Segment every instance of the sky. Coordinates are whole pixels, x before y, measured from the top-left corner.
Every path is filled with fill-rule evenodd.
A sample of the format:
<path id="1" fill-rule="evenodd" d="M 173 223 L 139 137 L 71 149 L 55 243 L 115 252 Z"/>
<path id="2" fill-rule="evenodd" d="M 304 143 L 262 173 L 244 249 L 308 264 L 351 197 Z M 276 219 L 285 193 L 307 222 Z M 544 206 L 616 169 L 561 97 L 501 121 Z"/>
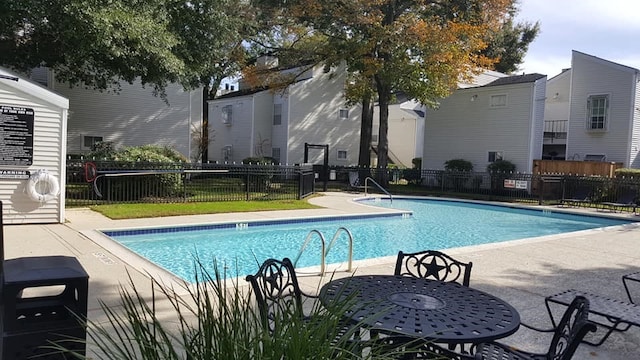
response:
<path id="1" fill-rule="evenodd" d="M 530 46 L 520 70 L 526 73 L 542 73 L 550 78 L 560 73 L 562 69 L 571 67 L 571 51 L 575 50 L 640 70 L 640 1 L 634 0 L 519 0 L 518 22 L 540 22 L 541 29 L 537 37 Z"/>

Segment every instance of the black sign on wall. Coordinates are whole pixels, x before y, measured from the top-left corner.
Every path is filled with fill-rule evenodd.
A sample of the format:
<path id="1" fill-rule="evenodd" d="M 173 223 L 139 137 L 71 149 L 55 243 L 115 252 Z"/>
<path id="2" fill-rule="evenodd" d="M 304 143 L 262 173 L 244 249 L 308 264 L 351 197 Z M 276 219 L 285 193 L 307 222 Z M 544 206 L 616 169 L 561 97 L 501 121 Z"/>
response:
<path id="1" fill-rule="evenodd" d="M 32 164 L 33 156 L 34 109 L 4 105 L 0 105 L 1 112 L 0 115 L 0 165 L 22 165 L 27 166 Z"/>

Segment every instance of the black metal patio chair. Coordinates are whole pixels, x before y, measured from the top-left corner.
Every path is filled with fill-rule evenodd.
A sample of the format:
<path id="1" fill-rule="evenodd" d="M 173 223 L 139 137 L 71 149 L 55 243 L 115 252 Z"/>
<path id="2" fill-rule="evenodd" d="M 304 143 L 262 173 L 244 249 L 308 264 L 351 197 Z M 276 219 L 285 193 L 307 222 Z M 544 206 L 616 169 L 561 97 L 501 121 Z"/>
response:
<path id="1" fill-rule="evenodd" d="M 399 251 L 397 257 L 394 275 L 399 276 L 407 276 L 449 282 L 457 282 L 464 286 L 469 286 L 472 266 L 472 262 L 467 263 L 459 261 L 444 253 L 436 250 L 427 250 L 410 254 Z M 460 348 L 460 352 L 464 352 L 465 344 L 459 344 Z M 453 351 L 457 346 L 449 344 L 448 349 Z"/>
<path id="2" fill-rule="evenodd" d="M 637 189 L 628 187 L 626 188 L 618 189 L 616 200 L 609 202 L 602 202 L 603 209 L 606 206 L 610 207 L 614 211 L 621 211 L 625 209 L 632 208 L 633 212 L 635 213 L 637 205 Z"/>
<path id="3" fill-rule="evenodd" d="M 305 318 L 303 307 L 303 297 L 307 297 L 314 298 L 314 296 L 303 294 L 299 285 L 293 264 L 287 257 L 282 260 L 272 259 L 268 259 L 262 263 L 256 274 L 246 276 L 246 280 L 251 284 L 263 325 L 267 329 L 272 332 L 276 325 L 274 322 L 286 315 L 299 316 Z"/>
<path id="4" fill-rule="evenodd" d="M 324 325 L 320 322 L 313 323 L 316 318 L 306 314 L 303 306 L 305 300 L 317 301 L 317 296 L 303 293 L 299 285 L 293 263 L 287 258 L 280 260 L 270 258 L 264 261 L 255 274 L 246 276 L 246 280 L 250 283 L 257 302 L 259 314 L 263 327 L 271 333 L 277 333 L 277 327 L 285 327 L 290 325 L 290 319 L 300 319 L 306 323 Z M 360 341 L 360 330 L 357 326 L 338 320 L 334 329 L 327 329 L 327 336 L 332 336 L 334 342 L 349 342 Z"/>
<path id="5" fill-rule="evenodd" d="M 521 323 L 525 327 L 542 332 L 553 332 L 554 334 L 550 345 L 546 353 L 533 353 L 523 351 L 511 346 L 496 342 L 484 343 L 477 346 L 475 350 L 476 357 L 479 354 L 483 360 L 547 360 L 551 359 L 558 360 L 566 360 L 571 359 L 581 341 L 588 332 L 592 332 L 596 330 L 596 326 L 588 320 L 589 310 L 589 300 L 581 296 L 576 296 L 566 310 L 557 326 L 551 329 L 541 329 Z"/>
<path id="6" fill-rule="evenodd" d="M 410 253 L 398 252 L 394 275 L 411 276 L 419 278 L 431 279 L 450 282 L 457 282 L 465 286 L 469 286 L 472 266 L 472 262 L 465 263 L 457 260 L 442 252 L 434 250 L 427 250 L 422 252 Z"/>
<path id="7" fill-rule="evenodd" d="M 570 195 L 568 198 L 562 198 L 562 205 L 571 206 L 579 206 L 591 203 L 595 199 L 592 199 L 592 190 L 590 186 L 578 186 Z"/>
<path id="8" fill-rule="evenodd" d="M 548 312 L 551 317 L 552 322 L 554 321 L 551 308 L 552 304 L 563 306 L 567 306 L 575 296 L 581 296 L 587 298 L 590 303 L 589 312 L 593 315 L 590 320 L 592 323 L 596 324 L 604 330 L 604 334 L 597 341 L 583 340 L 587 344 L 595 346 L 601 346 L 613 331 L 624 332 L 628 330 L 633 326 L 640 327 L 640 305 L 602 295 L 573 289 L 569 289 L 553 295 L 546 297 L 545 301 Z"/>

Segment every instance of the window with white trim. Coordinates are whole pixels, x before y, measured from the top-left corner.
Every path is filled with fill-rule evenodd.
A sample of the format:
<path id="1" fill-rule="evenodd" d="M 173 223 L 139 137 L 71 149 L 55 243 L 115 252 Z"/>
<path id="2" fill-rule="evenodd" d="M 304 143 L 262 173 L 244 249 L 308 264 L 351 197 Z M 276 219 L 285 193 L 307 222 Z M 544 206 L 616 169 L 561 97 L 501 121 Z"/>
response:
<path id="1" fill-rule="evenodd" d="M 488 154 L 488 162 L 492 163 L 501 160 L 503 160 L 503 152 L 501 151 L 489 151 Z"/>
<path id="2" fill-rule="evenodd" d="M 232 124 L 233 116 L 233 106 L 231 105 L 227 105 L 222 107 L 221 116 L 222 123 L 229 126 Z"/>
<path id="3" fill-rule="evenodd" d="M 496 95 L 491 95 L 490 100 L 490 107 L 494 108 L 499 107 L 506 107 L 507 105 L 507 95 L 505 94 L 500 94 Z"/>
<path id="4" fill-rule="evenodd" d="M 337 160 L 347 160 L 347 154 L 348 156 L 347 150 L 337 150 Z"/>
<path id="5" fill-rule="evenodd" d="M 282 121 L 282 104 L 274 104 L 273 117 L 273 125 L 281 125 Z"/>
<path id="6" fill-rule="evenodd" d="M 349 117 L 349 109 L 340 109 L 339 112 L 339 119 L 348 119 Z"/>
<path id="7" fill-rule="evenodd" d="M 104 141 L 102 136 L 96 136 L 82 135 L 81 145 L 81 149 L 84 150 L 93 150 L 93 147 L 96 143 Z"/>
<path id="8" fill-rule="evenodd" d="M 608 95 L 593 95 L 589 97 L 587 103 L 587 130 L 605 130 L 607 127 L 608 107 L 609 107 Z"/>

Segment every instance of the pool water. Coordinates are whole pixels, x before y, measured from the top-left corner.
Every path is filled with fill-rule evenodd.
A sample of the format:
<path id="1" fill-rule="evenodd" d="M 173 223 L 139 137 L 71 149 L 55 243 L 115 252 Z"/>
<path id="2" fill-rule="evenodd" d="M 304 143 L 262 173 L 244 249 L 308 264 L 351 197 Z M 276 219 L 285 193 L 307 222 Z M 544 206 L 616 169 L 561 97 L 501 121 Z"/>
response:
<path id="1" fill-rule="evenodd" d="M 359 217 L 358 218 L 308 222 L 300 221 L 263 224 L 233 225 L 222 229 L 211 229 L 203 230 L 196 227 L 164 229 L 160 233 L 149 230 L 104 232 L 109 236 L 129 249 L 189 282 L 195 282 L 194 267 L 196 257 L 212 271 L 214 259 L 227 277 L 245 276 L 256 271 L 260 263 L 269 257 L 298 259 L 296 267 L 316 266 L 320 264 L 321 252 L 319 235 L 309 233 L 315 229 L 323 234 L 328 244 L 338 232 L 335 244 L 327 251 L 326 264 L 345 262 L 348 256 L 348 237 L 345 231 L 338 231 L 343 226 L 353 234 L 353 261 L 395 255 L 398 251 L 413 252 L 429 249 L 443 249 L 550 235 L 629 223 L 629 221 L 598 217 L 453 201 L 413 199 L 394 199 L 392 203 L 388 201 L 366 201 L 372 205 L 412 211 L 413 216 Z M 309 235 L 309 242 L 304 252 L 298 257 L 300 249 Z"/>

